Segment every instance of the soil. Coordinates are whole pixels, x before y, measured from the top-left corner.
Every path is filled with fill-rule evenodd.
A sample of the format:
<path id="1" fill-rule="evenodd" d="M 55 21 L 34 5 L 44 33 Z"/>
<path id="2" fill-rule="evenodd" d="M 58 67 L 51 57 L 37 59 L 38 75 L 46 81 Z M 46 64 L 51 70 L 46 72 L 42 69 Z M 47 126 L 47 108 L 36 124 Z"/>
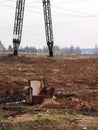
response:
<path id="1" fill-rule="evenodd" d="M 20 55 L 17 57 L 15 57 L 11 55 L 0 55 L 0 96 L 4 95 L 5 90 L 10 89 L 10 90 L 16 87 L 20 89 L 24 88 L 23 87 L 28 85 L 28 80 L 35 79 L 45 79 L 47 88 L 48 87 L 54 87 L 55 89 L 55 93 L 72 94 L 73 92 L 76 96 L 69 97 L 61 99 L 54 99 L 54 101 L 49 101 L 49 103 L 45 100 L 43 104 L 40 105 L 40 107 L 45 108 L 65 108 L 77 111 L 82 113 L 83 114 L 88 115 L 94 117 L 98 116 L 98 55 L 93 55 L 75 56 L 77 55 L 69 56 L 56 56 L 52 58 L 46 56 L 26 55 Z"/>

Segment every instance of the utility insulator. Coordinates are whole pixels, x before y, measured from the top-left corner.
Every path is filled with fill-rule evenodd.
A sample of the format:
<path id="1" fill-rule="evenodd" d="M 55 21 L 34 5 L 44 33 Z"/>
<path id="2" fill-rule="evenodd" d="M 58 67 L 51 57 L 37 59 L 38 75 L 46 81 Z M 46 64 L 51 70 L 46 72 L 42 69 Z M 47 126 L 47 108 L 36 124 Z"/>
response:
<path id="1" fill-rule="evenodd" d="M 16 5 L 15 19 L 14 24 L 13 38 L 13 42 L 14 52 L 14 56 L 17 56 L 18 52 L 18 49 L 21 41 L 22 33 L 23 24 L 24 12 L 25 4 L 25 0 L 17 0 Z"/>
<path id="2" fill-rule="evenodd" d="M 43 0 L 43 6 L 44 16 L 45 26 L 46 36 L 46 40 L 49 51 L 49 56 L 52 57 L 53 55 L 53 43 L 54 45 L 53 34 L 52 23 L 51 10 L 50 0 Z"/>

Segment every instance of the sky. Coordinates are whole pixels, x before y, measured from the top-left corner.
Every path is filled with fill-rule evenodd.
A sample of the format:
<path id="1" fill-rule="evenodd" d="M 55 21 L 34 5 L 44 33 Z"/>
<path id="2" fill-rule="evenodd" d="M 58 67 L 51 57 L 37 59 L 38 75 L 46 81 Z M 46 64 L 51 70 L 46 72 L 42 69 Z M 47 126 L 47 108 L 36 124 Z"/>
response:
<path id="1" fill-rule="evenodd" d="M 53 27 L 54 45 L 58 45 L 62 48 L 63 47 L 69 47 L 72 45 L 76 47 L 78 46 L 81 48 L 94 48 L 97 43 L 98 45 L 98 0 L 50 0 L 51 4 L 52 20 Z M 43 46 L 46 46 L 46 42 L 45 29 L 44 22 L 43 7 L 42 0 L 26 0 L 25 6 L 24 19 L 23 28 L 22 39 L 20 47 L 32 46 L 39 48 L 43 48 Z M 6 48 L 10 45 L 14 46 L 13 45 L 12 41 L 13 37 L 13 31 L 15 14 L 16 2 L 16 0 L 0 0 L 0 39 Z"/>

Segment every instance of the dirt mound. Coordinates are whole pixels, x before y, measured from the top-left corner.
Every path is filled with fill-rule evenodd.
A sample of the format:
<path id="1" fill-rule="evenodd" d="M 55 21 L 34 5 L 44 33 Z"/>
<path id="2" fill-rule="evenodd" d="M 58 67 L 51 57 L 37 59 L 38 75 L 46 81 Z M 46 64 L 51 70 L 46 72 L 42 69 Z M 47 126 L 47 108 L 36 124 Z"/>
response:
<path id="1" fill-rule="evenodd" d="M 56 100 L 52 99 L 45 99 L 44 102 L 39 106 L 42 108 L 56 108 L 60 107 L 60 103 Z"/>

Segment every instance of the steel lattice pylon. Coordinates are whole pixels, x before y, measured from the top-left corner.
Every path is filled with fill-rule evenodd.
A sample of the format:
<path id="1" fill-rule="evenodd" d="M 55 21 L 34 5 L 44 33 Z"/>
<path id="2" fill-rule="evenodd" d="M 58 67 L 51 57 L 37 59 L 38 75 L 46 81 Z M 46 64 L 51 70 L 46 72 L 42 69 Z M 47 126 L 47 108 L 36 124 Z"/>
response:
<path id="1" fill-rule="evenodd" d="M 15 19 L 14 25 L 13 38 L 14 53 L 15 56 L 17 56 L 18 50 L 21 40 L 22 33 L 23 21 L 24 14 L 25 0 L 17 0 L 16 5 Z"/>
<path id="2" fill-rule="evenodd" d="M 51 11 L 50 0 L 43 0 L 43 4 L 44 16 L 45 25 L 46 37 L 46 41 L 48 46 L 49 52 L 49 56 L 53 56 L 53 42 L 54 44 L 53 39 L 53 33 L 52 24 Z"/>
<path id="3" fill-rule="evenodd" d="M 23 21 L 24 14 L 25 0 L 17 0 L 16 7 L 15 20 L 14 25 L 13 38 L 14 54 L 16 57 L 18 53 L 18 50 L 21 40 L 22 33 Z M 53 54 L 53 42 L 54 44 L 53 39 L 53 33 L 52 24 L 51 11 L 50 0 L 43 0 L 43 4 L 44 18 L 45 23 L 46 37 L 46 41 L 48 46 L 49 52 L 49 56 L 51 56 L 52 58 Z"/>

